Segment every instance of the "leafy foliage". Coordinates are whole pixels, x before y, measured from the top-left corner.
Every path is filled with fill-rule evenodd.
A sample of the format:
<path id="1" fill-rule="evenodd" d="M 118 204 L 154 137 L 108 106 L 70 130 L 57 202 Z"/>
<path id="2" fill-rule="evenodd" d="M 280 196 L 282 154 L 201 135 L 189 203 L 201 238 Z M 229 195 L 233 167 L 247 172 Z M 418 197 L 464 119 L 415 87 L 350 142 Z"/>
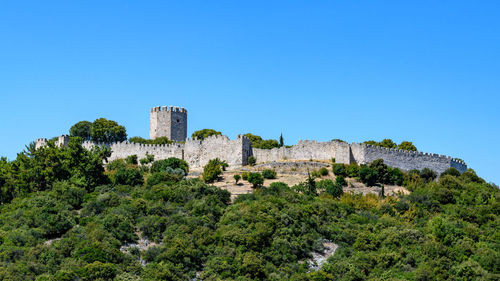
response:
<path id="1" fill-rule="evenodd" d="M 90 132 L 92 141 L 100 143 L 109 143 L 125 141 L 127 138 L 126 130 L 124 126 L 119 125 L 116 121 L 110 120 L 104 118 L 100 118 L 95 120 L 92 124 Z"/>
<path id="2" fill-rule="evenodd" d="M 264 178 L 262 174 L 260 173 L 249 173 L 248 178 L 248 182 L 250 182 L 251 183 L 253 188 L 256 188 L 262 186 L 264 182 Z"/>
<path id="3" fill-rule="evenodd" d="M 280 143 L 276 140 L 273 139 L 263 140 L 262 137 L 248 133 L 243 136 L 245 136 L 250 140 L 252 147 L 256 148 L 265 149 L 270 149 L 280 147 Z"/>
<path id="4" fill-rule="evenodd" d="M 222 133 L 218 131 L 211 129 L 204 129 L 193 132 L 191 138 L 201 140 L 203 140 L 209 137 L 209 136 L 218 135 L 222 135 Z"/>
<path id="5" fill-rule="evenodd" d="M 429 172 L 413 171 L 403 175 L 404 182 L 414 190 L 409 195 L 384 196 L 343 193 L 341 184 L 327 179 L 317 181 L 310 176 L 305 182 L 291 188 L 280 182 L 256 189 L 253 193 L 240 195 L 230 205 L 230 193 L 196 179 L 172 178 L 173 173 L 185 173 L 183 169 L 169 166 L 148 176 L 147 185 L 108 184 L 108 180 L 96 180 L 109 174 L 114 180 L 121 170 L 138 170 L 138 165 L 119 162 L 126 166 L 104 172 L 102 164 L 104 150 L 82 151 L 79 138 L 65 148 L 58 148 L 51 144 L 31 154 L 29 149 L 12 162 L 0 158 L 0 186 L 2 191 L 22 190 L 23 185 L 37 187 L 16 193 L 13 200 L 3 201 L 0 207 L 0 280 L 308 280 L 499 280 L 500 243 L 499 239 L 500 191 L 496 185 L 486 183 L 472 169 L 460 175 L 450 170 L 436 181 L 421 177 Z M 323 251 L 326 240 L 337 244 L 338 248 L 319 270 L 312 269 L 307 261 L 313 253 Z M 359 167 L 359 177 L 367 169 L 374 172 L 379 180 L 378 170 L 385 172 L 390 180 L 399 173 L 379 161 L 372 165 Z M 46 177 L 44 188 L 39 188 L 39 174 Z M 71 163 L 68 155 L 79 160 Z M 344 166 L 348 172 L 352 166 Z"/>
<path id="6" fill-rule="evenodd" d="M 207 183 L 212 183 L 219 179 L 219 177 L 222 173 L 222 168 L 220 159 L 216 158 L 217 159 L 212 159 L 204 166 L 203 171 L 202 177 L 204 182 Z"/>
<path id="7" fill-rule="evenodd" d="M 172 169 L 182 169 L 184 172 L 184 176 L 185 174 L 186 176 L 189 171 L 189 166 L 187 162 L 181 159 L 173 157 L 172 157 L 165 159 L 156 161 L 152 163 L 151 169 L 150 169 L 152 173 L 157 172 L 164 172 L 168 170 L 169 168 Z"/>
<path id="8" fill-rule="evenodd" d="M 83 139 L 81 140 L 87 141 L 91 140 L 91 133 L 92 123 L 88 121 L 80 121 L 73 125 L 70 129 L 70 136 L 79 137 Z"/>
<path id="9" fill-rule="evenodd" d="M 276 171 L 274 170 L 268 169 L 266 169 L 261 172 L 263 177 L 266 179 L 275 179 L 277 175 Z"/>
<path id="10" fill-rule="evenodd" d="M 173 140 L 169 140 L 167 137 L 161 136 L 163 137 L 158 137 L 154 139 L 147 139 L 137 136 L 133 137 L 130 137 L 128 141 L 132 143 L 149 144 L 161 145 L 162 144 L 171 144 L 175 142 Z"/>

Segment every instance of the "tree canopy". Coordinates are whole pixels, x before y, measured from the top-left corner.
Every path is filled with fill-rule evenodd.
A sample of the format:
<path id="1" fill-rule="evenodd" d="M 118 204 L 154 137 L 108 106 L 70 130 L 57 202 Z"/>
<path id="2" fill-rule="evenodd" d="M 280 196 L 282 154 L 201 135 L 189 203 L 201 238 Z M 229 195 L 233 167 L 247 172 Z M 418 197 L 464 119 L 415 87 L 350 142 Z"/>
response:
<path id="1" fill-rule="evenodd" d="M 209 136 L 218 135 L 222 135 L 222 133 L 218 131 L 211 129 L 204 129 L 193 132 L 191 138 L 201 140 L 203 140 L 209 137 Z"/>
<path id="2" fill-rule="evenodd" d="M 82 138 L 84 141 L 89 140 L 96 142 L 104 143 L 108 143 L 124 141 L 127 139 L 127 135 L 125 127 L 120 125 L 115 121 L 103 118 L 99 118 L 92 123 L 88 121 L 80 121 L 73 125 L 70 129 L 70 135 L 73 136 Z"/>

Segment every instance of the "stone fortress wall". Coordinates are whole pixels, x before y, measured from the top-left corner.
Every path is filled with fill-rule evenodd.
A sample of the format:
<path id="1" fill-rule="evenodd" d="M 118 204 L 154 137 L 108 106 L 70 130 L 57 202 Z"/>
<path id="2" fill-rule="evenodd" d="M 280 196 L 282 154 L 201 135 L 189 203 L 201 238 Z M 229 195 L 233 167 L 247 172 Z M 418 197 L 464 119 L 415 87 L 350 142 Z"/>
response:
<path id="1" fill-rule="evenodd" d="M 98 144 L 91 142 L 83 142 L 83 147 L 90 150 L 93 146 L 100 145 L 109 147 L 112 152 L 109 161 L 126 157 L 132 155 L 137 155 L 139 159 L 144 158 L 147 154 L 154 155 L 155 160 L 159 160 L 174 157 L 185 160 L 193 168 L 201 168 L 210 160 L 216 158 L 226 161 L 232 167 L 238 167 L 247 164 L 250 156 L 256 157 L 258 163 L 273 162 L 287 160 L 324 160 L 329 161 L 333 158 L 339 163 L 349 164 L 353 163 L 362 164 L 367 164 L 377 159 L 383 159 L 387 165 L 405 170 L 429 168 L 440 174 L 451 166 L 464 173 L 468 166 L 462 161 L 447 156 L 427 153 L 407 151 L 357 143 L 350 144 L 338 141 L 321 142 L 313 141 L 299 141 L 295 146 L 269 149 L 262 149 L 252 148 L 249 139 L 243 136 L 238 136 L 234 141 L 225 136 L 212 136 L 203 140 L 187 139 L 187 110 L 181 107 L 164 106 L 162 107 L 153 107 L 150 112 L 150 135 L 151 139 L 164 136 L 177 142 L 172 144 L 160 145 L 143 144 L 124 142 L 108 144 Z M 58 138 L 55 145 L 60 146 L 66 145 L 69 140 L 67 134 Z M 35 144 L 37 149 L 47 144 L 47 139 L 38 139 Z"/>
<path id="2" fill-rule="evenodd" d="M 377 159 L 383 159 L 385 164 L 407 171 L 414 169 L 430 168 L 440 174 L 450 167 L 454 167 L 462 173 L 467 170 L 467 166 L 464 162 L 447 156 L 435 154 L 394 149 L 390 149 L 371 145 L 356 143 L 351 144 L 335 141 L 326 142 L 308 141 L 299 141 L 298 144 L 288 148 L 284 147 L 269 149 L 259 149 L 253 148 L 253 154 L 257 159 L 257 163 L 290 160 L 330 160 L 335 157 L 335 163 L 352 164 L 350 163 L 367 164 Z"/>
<path id="3" fill-rule="evenodd" d="M 209 160 L 217 158 L 224 160 L 232 167 L 246 165 L 248 162 L 248 157 L 251 156 L 251 145 L 249 140 L 245 137 L 241 136 L 234 140 L 230 140 L 227 136 L 217 136 L 211 136 L 202 141 L 191 139 L 187 139 L 184 143 L 180 142 L 179 143 L 158 145 L 133 143 L 127 142 L 120 142 L 109 144 L 104 144 L 87 141 L 82 143 L 83 148 L 90 149 L 96 145 L 109 147 L 112 153 L 108 161 L 125 158 L 131 155 L 137 155 L 138 159 L 145 158 L 147 154 L 154 155 L 154 160 L 159 160 L 174 157 L 185 160 L 192 168 L 202 168 Z"/>

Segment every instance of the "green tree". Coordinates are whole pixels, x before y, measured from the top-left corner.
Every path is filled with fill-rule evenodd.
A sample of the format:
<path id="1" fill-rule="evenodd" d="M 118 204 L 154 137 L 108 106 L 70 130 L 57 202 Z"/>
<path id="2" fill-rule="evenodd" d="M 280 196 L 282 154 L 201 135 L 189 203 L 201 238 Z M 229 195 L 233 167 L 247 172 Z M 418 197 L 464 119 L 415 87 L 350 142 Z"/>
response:
<path id="1" fill-rule="evenodd" d="M 80 137 L 85 141 L 89 141 L 91 138 L 91 133 L 92 123 L 88 121 L 80 121 L 72 126 L 70 129 L 70 136 L 73 136 Z"/>
<path id="2" fill-rule="evenodd" d="M 280 134 L 279 143 L 280 147 L 283 147 L 284 145 L 284 141 L 283 136 L 284 135 Z"/>
<path id="3" fill-rule="evenodd" d="M 417 149 L 415 145 L 411 142 L 407 141 L 404 141 L 400 143 L 397 148 L 402 150 L 413 151 L 417 151 Z"/>
<path id="4" fill-rule="evenodd" d="M 132 186 L 141 185 L 145 182 L 142 175 L 139 170 L 135 169 L 121 168 L 116 171 L 116 172 L 114 176 L 114 184 L 117 185 L 128 185 Z"/>
<path id="5" fill-rule="evenodd" d="M 250 140 L 252 147 L 256 148 L 265 149 L 270 149 L 278 147 L 280 147 L 280 145 L 278 141 L 273 139 L 263 140 L 261 136 L 250 134 L 252 133 L 248 133 L 243 136 L 247 137 Z"/>
<path id="6" fill-rule="evenodd" d="M 187 162 L 181 159 L 173 157 L 171 157 L 166 159 L 155 161 L 154 161 L 151 167 L 151 172 L 163 172 L 167 171 L 168 168 L 173 169 L 181 169 L 183 170 L 185 175 L 187 175 L 189 171 L 189 166 Z"/>
<path id="7" fill-rule="evenodd" d="M 395 144 L 391 139 L 383 139 L 379 144 L 380 146 L 388 148 L 396 148 L 397 146 L 396 142 Z"/>
<path id="8" fill-rule="evenodd" d="M 253 188 L 256 188 L 262 186 L 264 182 L 264 177 L 259 173 L 250 173 L 248 176 L 248 182 L 251 183 Z"/>
<path id="9" fill-rule="evenodd" d="M 235 183 L 238 184 L 238 182 L 241 178 L 241 176 L 237 174 L 236 174 L 232 177 L 235 179 Z"/>
<path id="10" fill-rule="evenodd" d="M 209 136 L 218 135 L 222 135 L 222 133 L 218 131 L 211 129 L 204 129 L 193 132 L 191 138 L 201 140 L 203 140 L 209 137 Z"/>
<path id="11" fill-rule="evenodd" d="M 203 171 L 202 177 L 204 182 L 207 183 L 212 183 L 216 181 L 222 173 L 221 161 L 217 158 L 216 159 L 212 159 L 204 166 Z"/>
<path id="12" fill-rule="evenodd" d="M 362 182 L 366 184 L 368 186 L 374 186 L 376 183 L 379 177 L 377 170 L 374 169 L 369 167 L 370 166 L 362 165 L 359 171 L 359 176 Z"/>
<path id="13" fill-rule="evenodd" d="M 127 138 L 126 130 L 124 126 L 119 125 L 116 121 L 110 120 L 103 118 L 99 118 L 93 122 L 91 129 L 91 137 L 93 142 L 109 143 L 125 141 Z"/>

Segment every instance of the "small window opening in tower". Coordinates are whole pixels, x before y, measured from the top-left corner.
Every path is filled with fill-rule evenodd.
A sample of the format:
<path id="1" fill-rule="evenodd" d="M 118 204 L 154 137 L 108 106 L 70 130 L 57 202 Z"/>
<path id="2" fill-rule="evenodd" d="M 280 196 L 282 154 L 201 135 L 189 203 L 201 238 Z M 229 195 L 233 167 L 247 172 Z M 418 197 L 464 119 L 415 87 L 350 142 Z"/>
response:
<path id="1" fill-rule="evenodd" d="M 176 122 L 180 122 L 179 118 L 178 120 L 177 118 Z"/>

